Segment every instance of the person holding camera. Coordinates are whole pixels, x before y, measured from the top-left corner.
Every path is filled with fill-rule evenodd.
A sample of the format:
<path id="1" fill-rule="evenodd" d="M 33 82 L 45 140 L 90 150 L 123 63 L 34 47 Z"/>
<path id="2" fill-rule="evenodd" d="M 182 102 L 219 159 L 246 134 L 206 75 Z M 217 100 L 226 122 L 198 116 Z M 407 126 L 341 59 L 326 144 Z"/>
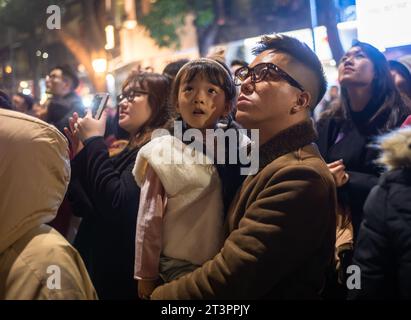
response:
<path id="1" fill-rule="evenodd" d="M 167 99 L 168 95 L 169 81 L 166 77 L 158 74 L 133 72 L 126 80 L 122 87 L 122 93 L 118 96 L 119 120 L 117 124 L 129 134 L 128 145 L 119 153 L 111 157 L 104 138 L 107 115 L 104 111 L 100 119 L 93 119 L 91 109 L 83 119 L 75 113 L 70 120 L 69 128 L 64 129 L 71 142 L 74 156 L 72 162 L 72 177 L 69 187 L 68 196 L 75 215 L 83 218 L 73 245 L 82 255 L 100 299 L 135 299 L 137 290 L 134 274 L 135 230 L 139 201 L 140 191 L 133 177 L 132 172 L 137 153 L 141 146 L 150 140 L 152 131 L 165 125 L 169 118 Z"/>

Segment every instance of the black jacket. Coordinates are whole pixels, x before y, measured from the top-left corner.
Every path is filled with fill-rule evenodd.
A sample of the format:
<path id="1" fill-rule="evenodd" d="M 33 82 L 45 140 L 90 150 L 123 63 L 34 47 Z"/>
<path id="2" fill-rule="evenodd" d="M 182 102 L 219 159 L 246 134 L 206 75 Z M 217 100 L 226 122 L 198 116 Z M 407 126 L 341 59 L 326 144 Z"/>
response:
<path id="1" fill-rule="evenodd" d="M 377 184 L 380 170 L 374 163 L 378 155 L 378 151 L 368 146 L 373 140 L 374 134 L 366 132 L 361 132 L 355 124 L 349 120 L 343 121 L 339 121 L 334 118 L 321 119 L 317 125 L 318 137 L 317 144 L 321 154 L 327 164 L 342 158 L 347 171 L 350 177 L 348 183 L 338 189 L 338 195 L 339 201 L 350 208 L 352 216 L 354 231 L 355 235 L 360 225 L 363 213 L 362 209 L 365 201 L 372 187 Z M 341 139 L 337 139 L 338 135 L 343 135 Z"/>
<path id="2" fill-rule="evenodd" d="M 116 156 L 110 159 L 107 148 L 102 137 L 96 137 L 89 140 L 84 148 L 72 161 L 72 178 L 70 183 L 68 196 L 73 208 L 75 215 L 83 218 L 74 244 L 82 256 L 100 299 L 134 299 L 138 296 L 136 282 L 133 277 L 134 273 L 135 234 L 140 192 L 132 174 L 132 170 L 138 150 L 134 149 L 130 150 L 126 149 Z"/>
<path id="3" fill-rule="evenodd" d="M 47 116 L 46 121 L 51 124 L 57 127 L 58 130 L 64 134 L 64 127 L 68 127 L 69 123 L 68 122 L 73 113 L 77 112 L 81 118 L 85 115 L 85 108 L 80 97 L 74 92 L 72 92 L 67 95 L 63 97 L 54 97 L 49 101 L 47 109 Z"/>
<path id="4" fill-rule="evenodd" d="M 361 290 L 350 290 L 349 295 L 350 299 L 411 299 L 411 169 L 398 169 L 382 175 L 379 185 L 373 188 L 364 206 L 364 219 L 361 225 L 354 255 L 354 264 L 359 266 L 361 271 Z"/>

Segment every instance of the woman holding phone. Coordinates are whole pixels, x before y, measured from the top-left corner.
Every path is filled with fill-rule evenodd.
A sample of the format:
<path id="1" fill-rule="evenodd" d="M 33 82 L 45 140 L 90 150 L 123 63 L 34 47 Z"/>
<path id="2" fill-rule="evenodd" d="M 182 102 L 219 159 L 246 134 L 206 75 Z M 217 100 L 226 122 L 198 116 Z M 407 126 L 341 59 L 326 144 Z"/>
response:
<path id="1" fill-rule="evenodd" d="M 165 126 L 169 119 L 170 112 L 167 102 L 169 87 L 169 80 L 160 74 L 132 72 L 122 86 L 122 92 L 118 98 L 119 118 L 118 125 L 129 133 L 129 143 L 123 151 L 110 158 L 108 149 L 103 139 L 106 123 L 106 112 L 97 120 L 92 117 L 91 111 L 82 119 L 75 113 L 70 120 L 70 128 L 65 128 L 66 133 L 71 141 L 74 157 L 71 163 L 72 169 L 72 177 L 69 187 L 68 194 L 74 213 L 82 219 L 74 244 L 82 256 L 85 262 L 100 299 L 135 299 L 137 290 L 136 282 L 133 278 L 134 268 L 134 258 L 135 228 L 139 203 L 140 191 L 131 172 L 139 148 L 149 141 L 153 130 Z"/>

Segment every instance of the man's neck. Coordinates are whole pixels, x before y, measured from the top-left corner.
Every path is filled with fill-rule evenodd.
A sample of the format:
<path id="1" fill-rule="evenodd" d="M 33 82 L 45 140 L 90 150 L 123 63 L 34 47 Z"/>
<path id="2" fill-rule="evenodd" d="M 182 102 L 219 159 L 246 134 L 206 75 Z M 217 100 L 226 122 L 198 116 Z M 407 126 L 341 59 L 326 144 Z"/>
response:
<path id="1" fill-rule="evenodd" d="M 305 120 L 308 120 L 308 118 L 296 118 L 295 120 L 291 121 L 283 121 L 282 123 L 274 124 L 268 124 L 260 126 L 259 131 L 259 146 L 263 145 L 274 137 L 279 133 Z"/>
<path id="2" fill-rule="evenodd" d="M 53 97 L 58 98 L 63 98 L 70 94 L 71 92 L 69 91 L 67 92 L 66 92 L 62 94 L 52 94 Z"/>
<path id="3" fill-rule="evenodd" d="M 352 111 L 357 112 L 359 112 L 363 110 L 371 99 L 372 95 L 372 90 L 370 86 L 364 86 L 360 87 L 352 87 L 347 90 L 350 106 Z"/>

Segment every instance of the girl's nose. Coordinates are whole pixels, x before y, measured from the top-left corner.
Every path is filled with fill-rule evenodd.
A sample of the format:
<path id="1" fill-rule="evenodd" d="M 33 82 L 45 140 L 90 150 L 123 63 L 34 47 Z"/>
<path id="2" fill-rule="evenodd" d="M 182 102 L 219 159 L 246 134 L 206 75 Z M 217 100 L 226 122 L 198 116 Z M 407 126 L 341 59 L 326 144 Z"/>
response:
<path id="1" fill-rule="evenodd" d="M 198 95 L 197 93 L 194 99 L 194 103 L 197 104 L 203 104 L 205 103 L 205 99 L 203 94 L 202 93 L 198 93 Z"/>

